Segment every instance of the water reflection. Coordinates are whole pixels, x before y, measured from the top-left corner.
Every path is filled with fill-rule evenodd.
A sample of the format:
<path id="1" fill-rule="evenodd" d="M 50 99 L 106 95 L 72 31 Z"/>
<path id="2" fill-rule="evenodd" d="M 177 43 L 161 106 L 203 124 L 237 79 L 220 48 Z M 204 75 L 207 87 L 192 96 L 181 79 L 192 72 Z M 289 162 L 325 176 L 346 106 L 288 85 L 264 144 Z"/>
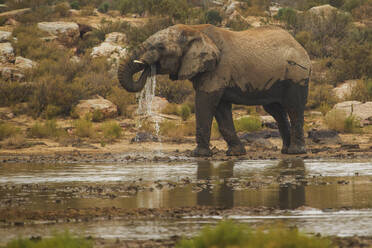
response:
<path id="1" fill-rule="evenodd" d="M 197 193 L 197 204 L 200 205 L 213 206 L 234 207 L 234 192 L 232 187 L 228 187 L 225 179 L 232 178 L 234 174 L 234 162 L 231 161 L 222 163 L 216 165 L 209 161 L 202 161 L 198 162 L 197 173 L 197 180 L 209 180 L 213 179 L 218 181 L 216 182 L 221 182 L 214 185 L 212 189 L 208 186 L 201 191 Z"/>
<path id="2" fill-rule="evenodd" d="M 279 205 L 280 209 L 295 209 L 301 206 L 305 205 L 305 186 L 302 184 L 288 184 L 279 187 Z M 279 176 L 289 176 L 293 177 L 297 179 L 305 177 L 305 162 L 301 159 L 294 159 L 290 160 L 283 160 L 279 162 L 276 168 L 279 172 Z"/>
<path id="3" fill-rule="evenodd" d="M 197 193 L 197 204 L 200 205 L 229 207 L 249 205 L 253 204 L 255 205 L 259 202 L 266 206 L 277 207 L 281 209 L 294 209 L 299 207 L 305 205 L 305 186 L 302 184 L 297 184 L 287 183 L 279 187 L 279 185 L 274 186 L 275 189 L 270 190 L 265 193 L 266 189 L 260 192 L 261 196 L 258 198 L 254 196 L 257 191 L 251 190 L 235 192 L 232 186 L 229 186 L 226 179 L 234 178 L 234 162 L 230 161 L 221 163 L 215 163 L 208 161 L 198 161 L 197 176 L 197 180 L 216 180 L 218 183 L 213 188 L 207 187 Z M 291 159 L 281 160 L 277 165 L 267 170 L 263 173 L 269 175 L 274 179 L 286 178 L 299 179 L 305 177 L 305 164 L 303 160 L 297 158 L 295 159 Z M 234 195 L 238 195 L 237 199 L 234 200 Z M 272 184 L 276 183 L 274 180 Z"/>
<path id="4" fill-rule="evenodd" d="M 263 206 L 284 209 L 295 209 L 304 205 L 320 209 L 348 207 L 357 208 L 372 208 L 372 177 L 369 173 L 358 176 L 339 176 L 332 171 L 339 171 L 335 163 L 349 171 L 356 168 L 370 170 L 371 164 L 354 163 L 348 162 L 348 167 L 340 162 L 314 161 L 304 161 L 300 159 L 287 159 L 279 161 L 240 161 L 218 162 L 204 161 L 175 165 L 161 164 L 157 165 L 133 165 L 123 166 L 119 164 L 101 165 L 70 165 L 66 167 L 56 166 L 44 167 L 18 164 L 14 165 L 0 164 L 0 209 L 6 207 L 17 207 L 37 209 L 45 209 L 45 205 L 52 209 L 98 207 L 143 208 L 174 207 L 195 206 L 199 205 L 208 206 L 219 206 L 228 208 L 241 206 L 252 207 L 259 207 Z M 133 180 L 139 185 L 146 185 L 147 190 L 137 192 L 130 196 L 115 190 L 115 186 L 127 187 Z M 323 176 L 311 177 L 325 170 L 335 176 Z M 188 178 L 192 183 L 186 184 L 180 183 L 183 178 Z M 97 189 L 89 194 L 91 185 Z M 154 182 L 160 180 L 161 187 Z M 91 176 L 97 180 L 93 184 Z M 168 187 L 169 183 L 177 186 Z M 109 178 L 116 178 L 112 182 Z M 144 179 L 139 181 L 139 177 Z M 147 189 L 152 186 L 152 190 Z"/>

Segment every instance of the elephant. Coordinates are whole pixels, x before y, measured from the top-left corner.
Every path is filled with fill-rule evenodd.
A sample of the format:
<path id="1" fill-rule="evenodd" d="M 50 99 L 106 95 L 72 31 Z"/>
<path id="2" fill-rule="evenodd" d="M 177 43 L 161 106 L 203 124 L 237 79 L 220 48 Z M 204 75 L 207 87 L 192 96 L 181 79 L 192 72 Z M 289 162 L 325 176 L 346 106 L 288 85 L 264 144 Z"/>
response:
<path id="1" fill-rule="evenodd" d="M 196 138 L 197 146 L 193 152 L 193 156 L 211 156 L 210 141 L 212 120 L 216 119 L 220 133 L 228 145 L 227 155 L 237 156 L 246 154 L 246 150 L 236 133 L 232 115 L 232 104 L 249 105 L 260 105 L 276 120 L 283 143 L 281 152 L 285 154 L 301 154 L 306 153 L 303 128 L 304 122 L 304 111 L 307 100 L 309 79 L 311 72 L 311 62 L 306 51 L 287 31 L 275 26 L 265 26 L 237 32 L 207 24 L 197 25 L 190 25 L 178 24 L 156 32 L 131 52 L 119 63 L 118 78 L 121 85 L 129 92 L 137 92 L 142 90 L 151 71 L 151 66 L 155 66 L 157 74 L 168 74 L 171 80 L 190 80 L 195 90 Z M 138 80 L 133 80 L 133 75 L 139 71 L 143 71 Z"/>

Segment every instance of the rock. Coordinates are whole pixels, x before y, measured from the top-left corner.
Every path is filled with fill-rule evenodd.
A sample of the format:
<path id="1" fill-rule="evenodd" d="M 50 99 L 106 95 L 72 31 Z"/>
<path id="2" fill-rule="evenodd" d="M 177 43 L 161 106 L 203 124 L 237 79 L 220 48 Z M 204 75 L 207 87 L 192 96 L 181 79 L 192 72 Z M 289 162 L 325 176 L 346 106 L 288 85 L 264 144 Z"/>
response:
<path id="1" fill-rule="evenodd" d="M 12 43 L 6 42 L 4 43 L 0 43 L 0 62 L 5 63 L 13 62 L 14 60 L 14 50 L 11 44 Z"/>
<path id="2" fill-rule="evenodd" d="M 158 142 L 159 138 L 155 136 L 148 132 L 138 132 L 135 137 L 131 139 L 131 143 L 138 142 Z"/>
<path id="3" fill-rule="evenodd" d="M 11 40 L 10 39 L 10 38 L 12 34 L 11 32 L 3 31 L 0 30 L 0 43 L 6 42 Z"/>
<path id="4" fill-rule="evenodd" d="M 277 129 L 278 127 L 277 123 L 274 118 L 270 115 L 266 115 L 268 116 L 260 116 L 261 121 L 263 126 L 274 129 Z"/>
<path id="5" fill-rule="evenodd" d="M 341 139 L 339 136 L 337 131 L 331 130 L 312 130 L 308 132 L 308 138 L 311 139 L 312 142 L 322 144 L 328 144 L 330 143 L 335 144 L 339 144 L 341 143 Z"/>
<path id="6" fill-rule="evenodd" d="M 29 59 L 19 56 L 17 56 L 15 60 L 15 66 L 21 70 L 26 70 L 31 69 L 37 65 L 37 63 Z"/>
<path id="7" fill-rule="evenodd" d="M 152 99 L 152 104 L 151 109 L 152 107 L 152 112 L 159 113 L 163 112 L 162 111 L 168 104 L 169 103 L 166 98 L 158 97 L 159 96 L 154 96 L 153 101 Z"/>
<path id="8" fill-rule="evenodd" d="M 278 3 L 272 2 L 269 8 L 269 15 L 272 17 L 276 15 L 277 15 L 277 12 L 278 14 L 280 7 L 281 9 L 281 5 Z"/>
<path id="9" fill-rule="evenodd" d="M 73 44 L 79 39 L 80 35 L 79 26 L 77 23 L 71 22 L 42 22 L 38 23 L 38 28 L 48 33 L 53 36 L 57 36 L 59 41 L 64 44 L 68 45 L 72 45 Z"/>
<path id="10" fill-rule="evenodd" d="M 118 110 L 117 111 L 117 106 L 110 101 L 102 97 L 97 95 L 95 99 L 81 100 L 77 106 L 76 105 L 75 110 L 76 114 L 80 117 L 84 117 L 86 114 L 95 112 L 96 111 L 100 111 L 98 112 L 102 113 L 103 118 L 108 118 L 117 116 Z"/>
<path id="11" fill-rule="evenodd" d="M 224 6 L 224 10 L 226 14 L 227 15 L 231 15 L 240 5 L 240 3 L 236 1 L 232 0 L 229 0 L 229 1 L 225 7 Z"/>
<path id="12" fill-rule="evenodd" d="M 7 66 L 3 67 L 0 67 L 0 74 L 2 78 L 2 79 L 6 80 L 15 81 L 19 82 L 24 81 L 25 76 L 24 75 L 21 71 L 21 70 L 13 66 Z"/>
<path id="13" fill-rule="evenodd" d="M 11 119 L 14 118 L 15 115 L 13 113 L 11 109 L 7 107 L 2 107 L 4 108 L 0 108 L 0 119 L 5 120 Z"/>
<path id="14" fill-rule="evenodd" d="M 332 90 L 334 94 L 338 99 L 342 100 L 346 97 L 350 96 L 350 94 L 352 90 L 357 84 L 357 80 L 347 80 L 342 84 Z"/>
<path id="15" fill-rule="evenodd" d="M 279 131 L 274 131 L 265 130 L 261 131 L 258 131 L 254 132 L 246 133 L 240 136 L 241 141 L 242 140 L 250 143 L 258 139 L 278 138 L 280 137 L 280 135 Z"/>
<path id="16" fill-rule="evenodd" d="M 372 120 L 372 102 L 368 102 L 362 103 L 358 101 L 346 101 L 337 104 L 332 108 L 342 110 L 348 115 L 352 114 L 353 115 L 363 124 L 369 124 Z"/>
<path id="17" fill-rule="evenodd" d="M 328 4 L 324 4 L 326 5 L 317 6 L 313 7 L 308 10 L 308 13 L 315 15 L 319 17 L 326 18 L 330 17 L 331 14 L 338 10 L 338 9 Z"/>
<path id="18" fill-rule="evenodd" d="M 112 33 L 106 34 L 104 43 L 105 42 L 116 44 L 125 44 L 127 42 L 127 38 L 125 34 L 123 33 L 118 32 L 114 32 Z"/>
<path id="19" fill-rule="evenodd" d="M 127 55 L 127 49 L 122 47 L 122 46 L 108 42 L 103 42 L 98 46 L 93 48 L 92 53 L 91 51 L 91 56 L 94 57 L 106 56 L 107 57 L 115 62 L 117 62 L 119 61 L 121 57 L 123 57 Z"/>
<path id="20" fill-rule="evenodd" d="M 0 18 L 9 18 L 18 16 L 22 15 L 31 11 L 31 8 L 23 8 L 25 9 L 20 9 L 4 12 L 0 13 Z"/>

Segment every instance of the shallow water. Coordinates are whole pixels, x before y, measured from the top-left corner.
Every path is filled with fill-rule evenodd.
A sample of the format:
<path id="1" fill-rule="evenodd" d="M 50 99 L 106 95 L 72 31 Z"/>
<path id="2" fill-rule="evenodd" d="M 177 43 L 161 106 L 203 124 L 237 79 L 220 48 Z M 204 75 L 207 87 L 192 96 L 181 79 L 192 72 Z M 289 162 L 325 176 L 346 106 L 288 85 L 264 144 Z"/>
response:
<path id="1" fill-rule="evenodd" d="M 0 210 L 9 207 L 30 208 L 34 210 L 96 207 L 145 208 L 197 206 L 199 205 L 231 207 L 272 207 L 287 210 L 270 216 L 250 216 L 232 215 L 227 217 L 237 221 L 255 224 L 283 222 L 287 225 L 296 226 L 308 232 L 342 236 L 363 235 L 372 235 L 372 161 L 299 160 L 293 159 L 280 161 L 268 160 L 258 161 L 212 162 L 207 161 L 171 164 L 156 163 L 143 165 L 111 164 L 52 165 L 40 164 L 0 164 Z M 7 237 L 3 242 L 19 235 L 30 236 L 49 234 L 53 228 L 75 230 L 84 234 L 106 238 L 144 239 L 151 238 L 165 238 L 177 234 L 191 235 L 207 223 L 213 224 L 218 222 L 221 217 L 211 216 L 203 218 L 191 216 L 182 220 L 130 221 L 111 221 L 53 225 L 53 227 L 42 225 L 6 228 L 0 228 L 0 236 Z M 128 193 L 127 185 L 142 185 L 140 190 Z M 110 197 L 113 192 L 116 197 Z"/>

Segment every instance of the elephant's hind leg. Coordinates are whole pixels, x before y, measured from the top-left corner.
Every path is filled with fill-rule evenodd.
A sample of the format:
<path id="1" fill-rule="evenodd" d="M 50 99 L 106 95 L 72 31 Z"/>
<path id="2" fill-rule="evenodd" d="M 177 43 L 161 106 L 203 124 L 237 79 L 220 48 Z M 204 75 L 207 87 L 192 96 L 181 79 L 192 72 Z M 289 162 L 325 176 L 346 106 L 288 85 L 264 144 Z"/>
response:
<path id="1" fill-rule="evenodd" d="M 283 107 L 280 103 L 270 103 L 272 104 L 264 105 L 263 107 L 266 112 L 273 116 L 273 117 L 276 121 L 278 125 L 279 131 L 282 138 L 283 143 L 281 151 L 284 154 L 288 153 L 288 149 L 290 145 L 290 126 L 287 115 Z"/>
<path id="2" fill-rule="evenodd" d="M 286 97 L 287 101 L 285 105 L 285 108 L 288 114 L 290 120 L 291 126 L 291 136 L 290 145 L 288 149 L 288 154 L 302 154 L 306 153 L 306 149 L 303 129 L 304 123 L 304 112 L 305 106 L 307 99 L 308 89 L 308 85 L 304 86 L 293 84 L 288 92 L 290 97 Z"/>
<path id="3" fill-rule="evenodd" d="M 228 102 L 221 101 L 218 106 L 215 115 L 218 124 L 219 130 L 224 139 L 227 143 L 228 144 L 228 148 L 227 155 L 230 156 L 237 156 L 246 154 L 246 151 L 243 145 L 237 135 L 235 129 L 232 116 L 232 104 Z"/>

